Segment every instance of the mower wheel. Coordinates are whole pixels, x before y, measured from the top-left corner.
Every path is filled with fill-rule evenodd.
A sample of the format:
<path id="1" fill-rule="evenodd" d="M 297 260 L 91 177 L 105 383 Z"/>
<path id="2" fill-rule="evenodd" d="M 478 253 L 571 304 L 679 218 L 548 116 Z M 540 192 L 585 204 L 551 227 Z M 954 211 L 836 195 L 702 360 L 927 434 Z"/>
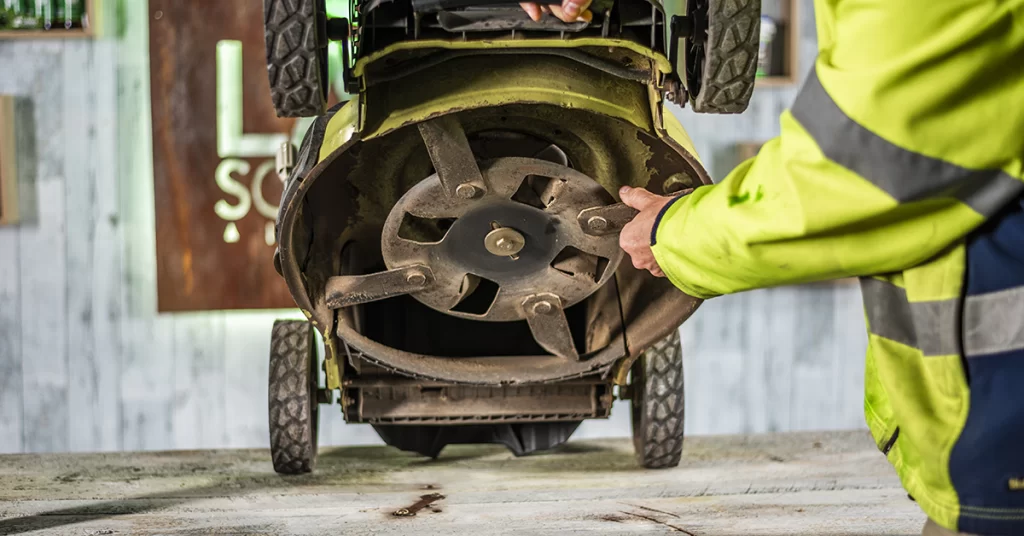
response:
<path id="1" fill-rule="evenodd" d="M 684 40 L 686 88 L 694 111 L 701 113 L 729 114 L 742 112 L 746 109 L 754 89 L 759 52 L 761 0 L 689 0 L 688 17 L 694 26 L 691 35 Z"/>
<path id="2" fill-rule="evenodd" d="M 264 0 L 266 58 L 272 99 L 278 117 L 312 117 L 321 115 L 326 112 L 328 92 L 328 41 L 326 31 L 327 14 L 324 0 Z"/>
<path id="3" fill-rule="evenodd" d="M 680 463 L 684 433 L 684 392 L 682 350 L 679 334 L 676 332 L 645 351 L 631 368 L 631 416 L 634 447 L 638 462 L 645 468 L 657 469 L 675 467 Z"/>
<path id="4" fill-rule="evenodd" d="M 269 383 L 269 425 L 272 460 L 275 471 L 281 474 L 298 474 L 311 472 L 316 461 L 318 432 L 318 376 L 316 367 L 317 359 L 312 328 L 307 321 L 280 320 L 274 323 L 271 341 Z"/>

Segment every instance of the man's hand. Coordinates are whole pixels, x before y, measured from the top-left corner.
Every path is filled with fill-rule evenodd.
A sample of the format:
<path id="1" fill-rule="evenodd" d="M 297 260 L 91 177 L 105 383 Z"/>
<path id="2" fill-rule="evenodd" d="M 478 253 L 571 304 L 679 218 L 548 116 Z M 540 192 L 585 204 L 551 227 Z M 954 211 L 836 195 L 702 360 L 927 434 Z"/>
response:
<path id="1" fill-rule="evenodd" d="M 655 277 L 665 277 L 664 272 L 658 264 L 651 249 L 651 236 L 655 221 L 663 207 L 675 198 L 656 195 L 642 188 L 633 188 L 625 186 L 620 189 L 620 197 L 623 203 L 641 212 L 629 223 L 623 227 L 619 237 L 620 246 L 630 257 L 635 268 L 649 270 Z"/>
<path id="2" fill-rule="evenodd" d="M 562 0 L 562 5 L 543 5 L 532 2 L 523 2 L 519 4 L 534 21 L 540 21 L 544 13 L 549 13 L 567 23 L 580 22 L 584 21 L 589 22 L 592 20 L 592 14 L 588 9 L 592 0 Z"/>

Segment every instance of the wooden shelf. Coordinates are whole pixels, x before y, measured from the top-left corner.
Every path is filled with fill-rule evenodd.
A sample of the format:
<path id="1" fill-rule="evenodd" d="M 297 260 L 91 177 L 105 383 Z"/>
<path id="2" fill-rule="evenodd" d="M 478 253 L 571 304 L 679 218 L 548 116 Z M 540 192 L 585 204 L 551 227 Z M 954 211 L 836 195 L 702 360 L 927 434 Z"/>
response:
<path id="1" fill-rule="evenodd" d="M 0 31 L 0 40 L 40 39 L 74 39 L 89 38 L 93 36 L 91 29 L 83 29 L 80 28 L 68 30 L 64 29 L 44 30 L 6 30 Z"/>
<path id="2" fill-rule="evenodd" d="M 782 73 L 757 79 L 756 85 L 766 87 L 776 87 L 792 85 L 797 83 L 799 68 L 798 61 L 800 22 L 798 5 L 801 0 L 762 0 L 762 13 L 775 19 L 781 24 L 781 34 L 776 38 L 782 40 Z"/>
<path id="3" fill-rule="evenodd" d="M 70 29 L 58 28 L 50 30 L 0 30 L 0 40 L 45 39 L 77 39 L 90 38 L 95 36 L 98 19 L 98 11 L 97 6 L 98 0 L 85 0 L 86 4 L 86 11 L 87 19 L 89 23 L 87 27 Z"/>
<path id="4" fill-rule="evenodd" d="M 756 79 L 756 85 L 767 87 L 779 87 L 792 85 L 796 83 L 797 81 L 795 77 L 786 75 L 777 76 L 761 77 Z"/>

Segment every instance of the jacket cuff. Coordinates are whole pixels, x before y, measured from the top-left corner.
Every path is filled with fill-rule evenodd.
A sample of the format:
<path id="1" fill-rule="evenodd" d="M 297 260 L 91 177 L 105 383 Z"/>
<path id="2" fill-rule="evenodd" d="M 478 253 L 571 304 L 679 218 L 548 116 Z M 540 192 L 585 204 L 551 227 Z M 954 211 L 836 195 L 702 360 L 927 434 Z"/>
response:
<path id="1" fill-rule="evenodd" d="M 707 185 L 693 190 L 691 193 L 679 196 L 666 204 L 659 214 L 652 229 L 652 252 L 661 269 L 672 284 L 686 294 L 696 298 L 709 299 L 720 295 L 679 273 L 678 244 L 675 239 L 677 234 L 684 234 L 683 230 L 691 213 L 693 204 L 698 201 L 700 197 L 710 192 L 712 185 Z M 657 232 L 663 227 L 671 234 L 661 238 L 662 242 L 658 242 Z"/>
<path id="2" fill-rule="evenodd" d="M 650 244 L 652 247 L 656 245 L 657 241 L 657 232 L 660 224 L 664 216 L 673 205 L 688 195 L 688 193 L 686 194 L 678 195 L 673 198 L 661 208 L 655 220 L 651 231 Z"/>

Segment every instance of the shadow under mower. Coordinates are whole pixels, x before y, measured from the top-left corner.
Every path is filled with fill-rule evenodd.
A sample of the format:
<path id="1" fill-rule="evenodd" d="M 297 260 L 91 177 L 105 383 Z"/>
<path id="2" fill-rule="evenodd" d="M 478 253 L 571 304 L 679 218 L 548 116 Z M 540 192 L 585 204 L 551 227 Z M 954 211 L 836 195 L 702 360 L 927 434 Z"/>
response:
<path id="1" fill-rule="evenodd" d="M 684 393 L 679 327 L 701 303 L 623 260 L 617 233 L 636 213 L 615 200 L 620 186 L 629 185 L 668 195 L 711 182 L 685 131 L 665 106 L 668 101 L 710 114 L 743 112 L 753 90 L 759 37 L 759 0 L 694 0 L 663 3 L 645 0 L 594 0 L 592 22 L 564 23 L 550 16 L 534 23 L 517 5 L 476 0 L 358 0 L 350 6 L 351 19 L 328 18 L 323 0 L 265 0 L 266 46 L 273 101 L 279 116 L 316 117 L 299 148 L 282 146 L 278 168 L 286 182 L 278 218 L 275 265 L 308 321 L 278 321 L 272 331 L 269 409 L 273 465 L 279 473 L 311 472 L 316 459 L 318 405 L 333 403 L 337 391 L 346 422 L 371 424 L 387 444 L 435 458 L 446 444 L 500 442 L 519 455 L 563 444 L 584 419 L 608 418 L 614 399 L 630 399 L 634 442 L 639 463 L 651 469 L 678 465 L 683 441 Z M 328 44 L 332 40 L 341 43 L 344 85 L 352 99 L 328 110 Z M 317 355 L 313 329 L 324 337 L 324 356 Z"/>

